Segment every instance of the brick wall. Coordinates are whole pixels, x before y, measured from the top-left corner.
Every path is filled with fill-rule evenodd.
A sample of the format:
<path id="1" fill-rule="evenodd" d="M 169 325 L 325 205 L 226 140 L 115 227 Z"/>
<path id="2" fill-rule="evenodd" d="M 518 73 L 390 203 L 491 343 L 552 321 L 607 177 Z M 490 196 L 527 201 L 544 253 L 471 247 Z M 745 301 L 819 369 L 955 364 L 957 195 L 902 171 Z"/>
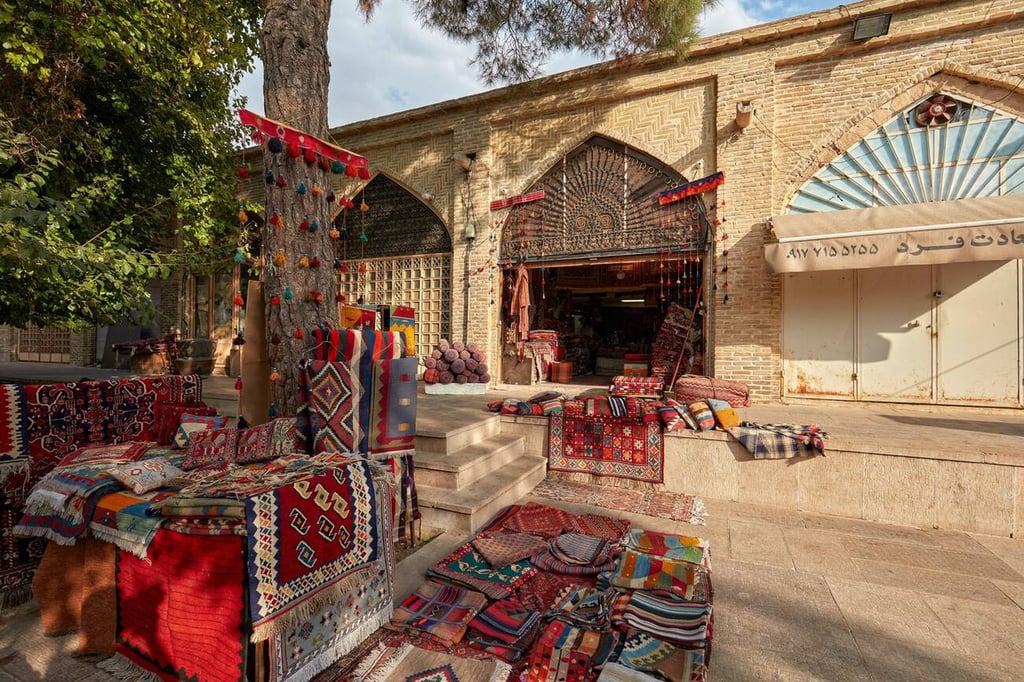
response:
<path id="1" fill-rule="evenodd" d="M 1024 114 L 1024 98 L 1016 94 L 1024 64 L 1024 0 L 991 3 L 927 0 L 871 0 L 697 41 L 685 62 L 663 54 L 650 54 L 619 63 L 611 62 L 427 107 L 344 126 L 333 131 L 336 142 L 370 157 L 371 172 L 384 171 L 416 192 L 432 194 L 431 205 L 447 224 L 453 239 L 453 335 L 484 343 L 491 358 L 497 358 L 500 341 L 500 291 L 489 234 L 500 228 L 505 212 L 488 212 L 489 201 L 523 192 L 573 147 L 594 134 L 604 135 L 661 159 L 691 180 L 721 170 L 727 182 L 704 198 L 723 222 L 718 227 L 709 279 L 719 286 L 707 291 L 709 330 L 708 367 L 715 375 L 748 382 L 755 400 L 779 398 L 781 382 L 781 278 L 765 273 L 763 247 L 768 237 L 767 217 L 785 211 L 789 196 L 823 165 L 910 103 L 941 86 Z M 862 42 L 852 41 L 852 16 L 893 12 L 890 34 Z M 477 152 L 478 161 L 466 184 L 464 172 L 448 160 L 456 152 Z M 734 123 L 737 103 L 750 100 L 756 109 L 750 126 L 741 132 Z M 466 222 L 477 225 L 477 239 L 470 244 L 463 236 Z M 247 185 L 262 202 L 262 179 L 257 177 Z M 721 272 L 727 248 L 728 279 Z"/>

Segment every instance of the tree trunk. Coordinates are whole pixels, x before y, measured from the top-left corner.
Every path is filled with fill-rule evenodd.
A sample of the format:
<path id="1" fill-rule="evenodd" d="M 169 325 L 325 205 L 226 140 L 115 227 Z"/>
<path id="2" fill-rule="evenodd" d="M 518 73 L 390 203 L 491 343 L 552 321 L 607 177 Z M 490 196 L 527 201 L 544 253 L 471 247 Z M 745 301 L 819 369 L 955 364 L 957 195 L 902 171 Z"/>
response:
<path id="1" fill-rule="evenodd" d="M 297 372 L 311 341 L 309 331 L 322 324 L 338 327 L 337 282 L 333 267 L 335 246 L 329 236 L 331 206 L 326 199 L 330 186 L 329 172 L 299 156 L 293 157 L 286 146 L 280 154 L 265 150 L 265 173 L 273 175 L 273 182 L 266 184 L 266 217 L 262 232 L 267 345 L 272 372 L 276 369 L 282 378 L 271 385 L 272 408 L 279 415 L 293 415 L 297 407 Z M 327 141 L 329 66 L 327 35 L 331 6 L 330 0 L 267 0 L 261 41 L 264 70 L 265 117 Z M 271 223 L 276 211 L 284 225 L 278 227 Z M 283 176 L 285 186 L 278 186 Z M 313 298 L 322 297 L 319 305 Z M 283 264 L 274 264 L 283 257 Z M 304 338 L 295 338 L 300 331 Z"/>

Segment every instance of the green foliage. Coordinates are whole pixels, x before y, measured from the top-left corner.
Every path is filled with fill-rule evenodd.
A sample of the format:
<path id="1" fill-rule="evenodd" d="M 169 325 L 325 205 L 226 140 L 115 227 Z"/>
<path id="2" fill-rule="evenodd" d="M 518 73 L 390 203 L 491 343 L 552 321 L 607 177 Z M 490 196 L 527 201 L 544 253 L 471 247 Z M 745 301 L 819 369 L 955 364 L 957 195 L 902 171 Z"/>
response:
<path id="1" fill-rule="evenodd" d="M 237 216 L 223 208 L 232 206 L 234 144 L 238 139 L 230 93 L 255 54 L 263 3 L 253 0 L 230 0 L 214 3 L 198 0 L 62 1 L 0 0 L 0 241 L 0 274 L 9 285 L 0 290 L 0 323 L 72 327 L 125 320 L 148 305 L 147 283 L 168 275 L 168 266 L 211 261 L 213 246 L 237 231 Z"/>
<path id="2" fill-rule="evenodd" d="M 706 8 L 717 4 L 716 0 L 505 0 L 413 0 L 420 20 L 454 38 L 477 45 L 476 63 L 482 78 L 489 84 L 522 81 L 536 76 L 553 52 L 566 49 L 582 51 L 604 57 L 613 56 L 619 57 L 653 49 L 673 49 L 682 57 L 694 37 L 700 13 Z M 379 0 L 361 0 L 360 5 L 369 17 Z"/>

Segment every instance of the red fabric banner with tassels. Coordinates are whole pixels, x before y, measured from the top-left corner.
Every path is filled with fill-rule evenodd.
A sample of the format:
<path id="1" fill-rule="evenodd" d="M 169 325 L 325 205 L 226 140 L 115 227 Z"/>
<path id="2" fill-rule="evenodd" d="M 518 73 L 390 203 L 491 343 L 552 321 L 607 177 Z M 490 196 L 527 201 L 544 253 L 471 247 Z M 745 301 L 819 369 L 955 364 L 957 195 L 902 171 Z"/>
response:
<path id="1" fill-rule="evenodd" d="M 315 154 L 357 169 L 359 177 L 364 180 L 369 179 L 368 167 L 368 159 L 345 149 L 325 142 L 307 133 L 297 130 L 279 122 L 258 115 L 246 109 L 242 109 L 238 112 L 242 125 L 251 126 L 267 137 L 276 137 L 288 144 L 294 144 L 304 150 L 312 150 Z"/>

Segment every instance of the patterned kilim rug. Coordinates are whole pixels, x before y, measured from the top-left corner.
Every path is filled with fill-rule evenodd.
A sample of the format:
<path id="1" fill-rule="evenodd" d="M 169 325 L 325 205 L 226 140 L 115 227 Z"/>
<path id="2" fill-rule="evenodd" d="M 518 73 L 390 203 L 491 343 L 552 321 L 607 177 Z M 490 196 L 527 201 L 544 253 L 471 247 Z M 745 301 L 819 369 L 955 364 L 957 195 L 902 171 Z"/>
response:
<path id="1" fill-rule="evenodd" d="M 511 666 L 503 662 L 491 660 L 459 658 L 443 652 L 429 651 L 404 642 L 396 647 L 383 644 L 369 653 L 355 669 L 353 679 L 365 682 L 505 682 L 511 671 Z"/>
<path id="2" fill-rule="evenodd" d="M 587 484 L 552 478 L 548 478 L 536 486 L 531 493 L 536 496 L 564 502 L 602 507 L 608 509 L 682 521 L 692 524 L 701 525 L 705 524 L 705 512 L 703 500 L 697 496 L 663 491 L 636 490 Z"/>
<path id="3" fill-rule="evenodd" d="M 649 484 L 660 483 L 664 480 L 664 457 L 661 424 L 655 421 L 643 422 L 637 420 L 610 416 L 553 414 L 549 419 L 548 440 L 548 470 L 565 472 L 577 476 L 584 476 L 587 480 L 602 477 Z"/>

